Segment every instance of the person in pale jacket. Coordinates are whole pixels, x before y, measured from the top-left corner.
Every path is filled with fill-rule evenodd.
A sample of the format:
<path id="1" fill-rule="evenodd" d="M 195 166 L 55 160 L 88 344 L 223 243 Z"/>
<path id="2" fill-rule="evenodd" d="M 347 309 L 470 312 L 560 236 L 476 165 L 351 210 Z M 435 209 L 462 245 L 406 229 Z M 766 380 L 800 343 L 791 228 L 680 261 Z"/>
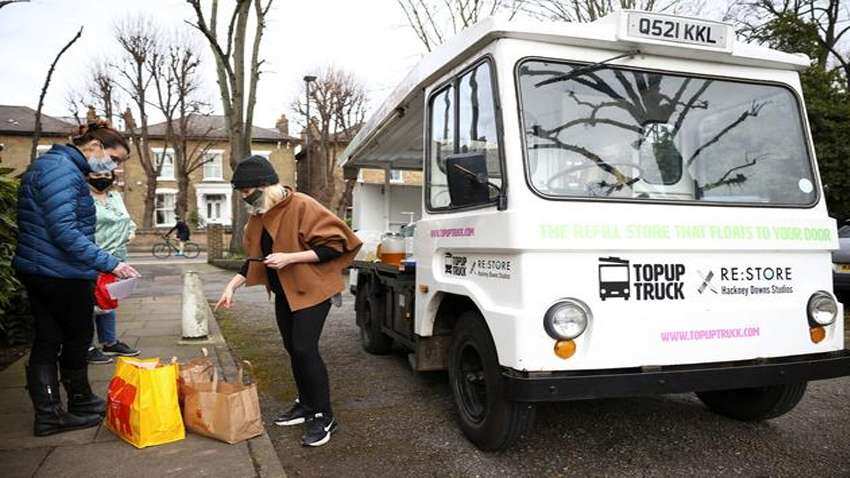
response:
<path id="1" fill-rule="evenodd" d="M 114 162 L 108 162 L 88 174 L 88 182 L 96 208 L 95 244 L 125 263 L 128 259 L 127 245 L 135 235 L 136 226 L 129 215 L 121 195 L 112 188 L 115 181 L 115 169 L 118 165 Z M 112 356 L 138 356 L 140 352 L 117 339 L 116 326 L 116 309 L 104 311 L 95 308 L 95 322 L 98 340 L 102 348 L 93 345 L 89 347 L 87 359 L 90 364 L 112 363 Z"/>

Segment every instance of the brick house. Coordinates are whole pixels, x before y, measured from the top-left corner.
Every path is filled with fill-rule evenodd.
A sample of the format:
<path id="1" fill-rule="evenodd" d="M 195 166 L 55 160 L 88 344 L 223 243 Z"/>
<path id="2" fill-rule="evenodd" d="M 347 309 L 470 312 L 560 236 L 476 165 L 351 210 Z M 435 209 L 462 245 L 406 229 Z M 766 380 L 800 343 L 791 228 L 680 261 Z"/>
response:
<path id="1" fill-rule="evenodd" d="M 197 225 L 192 239 L 202 245 L 206 243 L 204 228 L 207 223 L 218 223 L 224 225 L 227 232 L 231 223 L 231 205 L 234 198 L 230 180 L 232 173 L 229 162 L 229 146 L 224 117 L 219 115 L 197 115 L 190 120 L 189 150 L 204 151 L 210 162 L 191 173 L 188 194 L 188 217 L 190 224 Z M 156 186 L 156 197 L 152 220 L 153 229 L 142 230 L 147 179 L 133 145 L 130 158 L 119 172 L 118 190 L 122 192 L 128 211 L 139 228 L 136 240 L 130 244 L 131 250 L 147 250 L 160 234 L 174 226 L 177 184 L 174 172 L 173 149 L 165 145 L 165 122 L 149 125 L 150 149 L 156 160 L 165 162 Z M 0 167 L 11 167 L 22 173 L 28 164 L 34 125 L 35 110 L 24 106 L 0 106 L 0 142 L 3 146 L 0 156 Z M 289 136 L 287 117 L 281 116 L 274 129 L 254 126 L 251 153 L 266 156 L 275 166 L 282 183 L 295 185 L 296 181 L 295 148 L 301 139 Z M 78 127 L 75 122 L 42 115 L 42 133 L 38 148 L 40 152 L 46 151 L 54 143 L 67 143 Z"/>
<path id="2" fill-rule="evenodd" d="M 22 172 L 29 164 L 33 133 L 35 128 L 35 110 L 26 106 L 0 105 L 0 144 L 2 148 L 0 152 L 0 167 L 10 167 L 15 169 L 17 174 Z M 62 119 L 41 114 L 42 130 L 38 146 L 38 151 L 43 152 L 49 149 L 53 143 L 66 143 L 76 129 L 76 125 Z"/>
<path id="3" fill-rule="evenodd" d="M 227 226 L 231 225 L 231 205 L 233 200 L 233 190 L 229 182 L 232 175 L 229 154 L 229 146 L 224 117 L 219 115 L 192 116 L 189 125 L 190 137 L 188 146 L 190 151 L 202 151 L 208 162 L 190 174 L 188 197 L 188 220 L 201 228 L 210 223 L 217 223 Z M 149 126 L 150 147 L 156 161 L 165 161 L 157 181 L 155 208 L 153 212 L 153 226 L 157 229 L 171 228 L 175 221 L 175 208 L 177 192 L 177 183 L 175 175 L 173 149 L 165 144 L 165 122 Z M 293 184 L 295 180 L 294 149 L 299 140 L 289 135 L 286 117 L 281 117 L 275 129 L 253 126 L 251 153 L 267 157 L 273 163 L 283 184 Z M 142 224 L 146 183 L 146 177 L 139 161 L 130 161 L 124 166 L 125 188 L 125 201 L 129 211 L 138 224 Z"/>

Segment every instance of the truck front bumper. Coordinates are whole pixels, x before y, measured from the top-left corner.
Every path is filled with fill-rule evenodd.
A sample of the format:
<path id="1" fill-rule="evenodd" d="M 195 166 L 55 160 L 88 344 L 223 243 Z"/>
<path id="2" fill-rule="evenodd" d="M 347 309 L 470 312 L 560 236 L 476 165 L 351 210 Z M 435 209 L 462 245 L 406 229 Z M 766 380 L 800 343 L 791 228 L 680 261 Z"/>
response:
<path id="1" fill-rule="evenodd" d="M 837 352 L 734 362 L 699 364 L 692 365 L 580 371 L 548 372 L 522 372 L 507 368 L 503 372 L 505 392 L 510 400 L 525 402 L 539 402 L 649 395 L 728 389 L 748 388 L 826 379 L 850 375 L 850 349 Z"/>

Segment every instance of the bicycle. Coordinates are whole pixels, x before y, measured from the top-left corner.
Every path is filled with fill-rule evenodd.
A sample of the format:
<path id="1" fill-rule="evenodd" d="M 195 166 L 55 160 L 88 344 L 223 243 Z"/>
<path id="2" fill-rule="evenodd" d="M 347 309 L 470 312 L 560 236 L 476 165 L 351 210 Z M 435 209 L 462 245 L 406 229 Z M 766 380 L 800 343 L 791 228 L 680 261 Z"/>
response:
<path id="1" fill-rule="evenodd" d="M 153 256 L 160 259 L 164 259 L 170 257 L 172 253 L 176 253 L 179 252 L 179 248 L 169 236 L 164 235 L 162 236 L 163 242 L 155 243 L 152 247 L 152 252 Z M 189 241 L 184 242 L 183 255 L 187 258 L 195 258 L 199 256 L 201 251 L 200 246 L 196 243 Z"/>

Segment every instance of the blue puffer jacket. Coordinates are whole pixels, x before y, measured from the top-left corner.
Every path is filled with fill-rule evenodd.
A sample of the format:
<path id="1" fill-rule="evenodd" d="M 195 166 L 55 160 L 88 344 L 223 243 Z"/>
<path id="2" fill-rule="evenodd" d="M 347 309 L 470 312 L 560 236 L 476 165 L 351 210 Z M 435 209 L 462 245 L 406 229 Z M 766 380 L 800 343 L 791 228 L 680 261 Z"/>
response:
<path id="1" fill-rule="evenodd" d="M 35 160 L 23 175 L 18 200 L 18 243 L 13 265 L 17 271 L 26 274 L 71 279 L 96 279 L 98 271 L 110 272 L 120 263 L 117 259 L 98 247 L 94 241 L 96 210 L 86 178 L 90 168 L 86 159 L 79 150 L 72 146 L 54 145 L 49 151 Z"/>

